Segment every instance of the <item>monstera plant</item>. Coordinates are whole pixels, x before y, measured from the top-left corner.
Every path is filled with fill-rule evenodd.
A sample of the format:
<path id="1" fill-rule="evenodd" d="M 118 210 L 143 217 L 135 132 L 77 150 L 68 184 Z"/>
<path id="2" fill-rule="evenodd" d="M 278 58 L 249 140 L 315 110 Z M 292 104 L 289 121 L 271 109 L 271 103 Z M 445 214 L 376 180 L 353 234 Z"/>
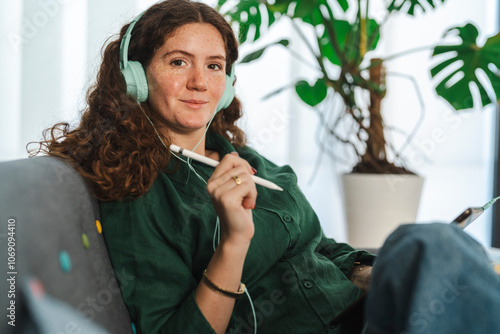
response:
<path id="1" fill-rule="evenodd" d="M 249 44 L 260 39 L 279 20 L 289 20 L 303 41 L 315 62 L 316 73 L 310 72 L 312 85 L 304 80 L 291 83 L 300 99 L 316 111 L 328 136 L 347 145 L 358 159 L 352 172 L 367 173 L 411 173 L 396 160 L 401 156 L 386 139 L 386 130 L 380 104 L 386 93 L 384 65 L 385 58 L 372 59 L 369 52 L 376 49 L 380 38 L 381 27 L 393 14 L 411 15 L 432 10 L 447 0 L 388 0 L 385 5 L 385 17 L 378 21 L 370 11 L 370 0 L 241 0 L 237 2 L 230 0 L 219 0 L 218 7 L 239 29 L 240 42 Z M 500 97 L 500 34 L 489 37 L 483 45 L 477 45 L 478 29 L 472 24 L 468 23 L 463 26 L 453 27 L 444 33 L 440 45 L 434 47 L 433 54 L 439 63 L 430 70 L 431 75 L 443 77 L 435 88 L 437 94 L 448 102 L 457 111 L 474 107 L 474 103 L 479 103 L 483 106 L 493 103 Z M 277 45 L 288 48 L 293 56 L 304 58 L 292 49 L 289 40 L 281 39 L 247 55 L 240 63 L 248 63 L 261 57 L 267 48 Z M 328 108 L 316 108 L 328 102 L 327 96 L 341 97 L 342 111 L 333 118 L 327 116 Z M 478 88 L 480 99 L 474 98 L 470 88 L 471 84 Z M 478 70 L 483 72 L 489 81 L 480 81 L 477 76 Z M 288 87 L 279 87 L 267 96 L 279 93 Z M 304 34 L 303 27 L 311 27 L 308 35 Z M 458 35 L 460 43 L 450 44 L 451 40 L 456 41 Z M 328 150 L 328 145 L 321 144 L 323 150 Z M 349 126 L 349 131 L 345 132 L 345 124 Z"/>

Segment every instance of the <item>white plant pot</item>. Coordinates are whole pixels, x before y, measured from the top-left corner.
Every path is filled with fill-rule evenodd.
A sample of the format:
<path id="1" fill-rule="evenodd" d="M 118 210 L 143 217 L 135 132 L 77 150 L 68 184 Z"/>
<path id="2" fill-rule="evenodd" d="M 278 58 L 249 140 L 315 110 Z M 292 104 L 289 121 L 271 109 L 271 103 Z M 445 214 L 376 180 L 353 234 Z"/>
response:
<path id="1" fill-rule="evenodd" d="M 344 174 L 342 178 L 343 194 L 349 244 L 358 248 L 379 248 L 391 232 L 401 224 L 415 222 L 418 210 L 424 179 L 415 175 L 377 174 Z"/>

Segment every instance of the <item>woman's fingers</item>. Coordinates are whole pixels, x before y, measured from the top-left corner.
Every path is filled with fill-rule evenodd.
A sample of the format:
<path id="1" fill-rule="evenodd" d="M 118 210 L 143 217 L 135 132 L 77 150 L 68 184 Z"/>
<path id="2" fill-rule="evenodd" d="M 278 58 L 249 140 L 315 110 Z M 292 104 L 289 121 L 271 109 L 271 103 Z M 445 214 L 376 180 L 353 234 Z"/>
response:
<path id="1" fill-rule="evenodd" d="M 227 154 L 221 161 L 210 178 L 207 183 L 207 189 L 211 197 L 222 224 L 222 236 L 226 241 L 231 240 L 249 240 L 253 237 L 254 231 L 252 213 L 249 209 L 255 208 L 257 193 L 255 184 L 251 176 L 254 172 L 251 166 L 244 160 L 233 154 Z"/>
<path id="2" fill-rule="evenodd" d="M 228 189 L 233 187 L 233 184 L 229 183 L 231 179 L 235 187 L 236 183 L 231 178 L 236 175 L 245 173 L 245 166 L 235 166 L 231 168 L 226 170 L 223 167 L 221 170 L 225 170 L 225 172 L 221 174 L 220 170 L 216 173 L 215 170 L 210 178 L 207 183 L 207 188 L 210 194 L 215 194 L 216 190 L 218 194 L 222 189 Z M 217 169 L 220 165 L 216 169 Z"/>
<path id="3" fill-rule="evenodd" d="M 228 171 L 238 166 L 244 166 L 250 175 L 255 174 L 255 169 L 251 167 L 249 163 L 245 160 L 239 157 L 238 152 L 233 152 L 233 153 L 225 155 L 222 159 L 219 164 L 215 169 L 213 175 L 212 173 L 212 178 L 216 178 L 222 175 Z"/>
<path id="4" fill-rule="evenodd" d="M 244 208 L 249 209 L 254 209 L 257 195 L 255 184 L 248 172 L 247 166 L 241 165 L 225 171 L 227 172 L 218 176 L 212 176 L 207 185 L 207 189 L 210 195 L 224 206 L 235 207 L 243 205 Z"/>

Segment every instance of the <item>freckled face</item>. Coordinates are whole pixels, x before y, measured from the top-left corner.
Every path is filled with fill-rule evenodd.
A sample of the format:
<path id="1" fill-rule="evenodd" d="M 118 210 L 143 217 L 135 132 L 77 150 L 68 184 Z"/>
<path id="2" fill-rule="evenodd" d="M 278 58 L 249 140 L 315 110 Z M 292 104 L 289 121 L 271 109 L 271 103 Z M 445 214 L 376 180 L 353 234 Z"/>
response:
<path id="1" fill-rule="evenodd" d="M 221 34 L 216 28 L 209 24 L 191 23 L 179 27 L 171 37 L 167 38 L 163 46 L 156 51 L 150 64 L 146 70 L 149 90 L 149 100 L 152 107 L 163 117 L 170 131 L 184 134 L 198 130 L 204 130 L 224 92 L 226 79 L 225 78 L 226 57 L 225 46 Z"/>

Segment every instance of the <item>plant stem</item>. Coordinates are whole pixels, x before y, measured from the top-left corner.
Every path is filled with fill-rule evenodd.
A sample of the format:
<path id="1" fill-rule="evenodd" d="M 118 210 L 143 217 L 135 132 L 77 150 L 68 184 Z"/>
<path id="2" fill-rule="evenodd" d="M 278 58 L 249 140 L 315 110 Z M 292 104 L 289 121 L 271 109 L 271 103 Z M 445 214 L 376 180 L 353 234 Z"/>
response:
<path id="1" fill-rule="evenodd" d="M 315 65 L 311 63 L 303 57 L 298 53 L 292 49 L 291 48 L 287 48 L 290 53 L 296 58 L 304 64 L 313 69 L 318 71 L 322 72 L 321 68 L 316 67 Z"/>
<path id="2" fill-rule="evenodd" d="M 292 26 L 295 29 L 299 36 L 304 42 L 308 48 L 315 58 L 317 62 L 320 67 L 321 71 L 323 74 L 325 79 L 329 81 L 334 81 L 330 79 L 322 61 L 321 48 L 319 48 L 320 53 L 319 57 L 316 53 L 313 48 L 310 44 L 307 39 L 302 32 L 297 26 L 293 20 L 291 18 Z"/>
<path id="3" fill-rule="evenodd" d="M 423 97 L 416 80 L 413 76 L 408 75 L 395 72 L 390 72 L 386 74 L 389 76 L 397 76 L 409 80 L 413 85 L 415 89 L 420 106 L 421 111 L 419 118 L 413 128 L 411 132 L 406 136 L 406 140 L 400 148 L 399 151 L 395 151 L 395 155 L 398 159 L 402 154 L 402 153 L 410 144 L 415 136 L 423 121 L 425 117 L 425 105 Z"/>
<path id="4" fill-rule="evenodd" d="M 428 50 L 435 47 L 435 45 L 432 45 L 428 46 L 423 46 L 412 49 L 407 50 L 382 58 L 377 62 L 372 63 L 365 68 L 361 70 L 366 70 L 371 68 L 371 67 L 375 66 L 379 63 L 387 62 L 396 58 L 404 56 L 408 54 L 424 51 Z"/>
<path id="5" fill-rule="evenodd" d="M 384 93 L 374 89 L 370 89 L 370 104 L 368 109 L 370 113 L 370 123 L 367 129 L 368 137 L 366 141 L 366 151 L 362 158 L 363 162 L 370 163 L 366 160 L 384 161 L 387 159 L 385 147 L 386 146 L 386 142 L 384 134 L 384 126 L 381 111 L 381 102 L 384 96 Z M 370 80 L 374 82 L 376 85 L 381 86 L 385 85 L 385 76 L 384 69 L 381 62 L 375 59 L 371 62 L 379 62 L 378 66 L 373 66 L 370 70 Z"/>
<path id="6" fill-rule="evenodd" d="M 340 49 L 335 30 L 334 24 L 332 24 L 324 17 L 322 13 L 321 14 L 322 20 L 325 28 L 330 38 L 333 47 L 341 62 L 341 64 L 345 64 L 346 63 L 346 59 L 344 54 Z M 333 17 L 332 15 L 332 19 L 333 21 Z"/>
<path id="7" fill-rule="evenodd" d="M 306 45 L 311 53 L 313 54 L 316 59 L 318 56 L 315 51 L 314 49 L 307 39 L 303 34 L 301 30 L 302 29 L 299 29 L 293 19 L 294 18 L 290 18 L 292 26 L 294 29 L 298 34 Z"/>

